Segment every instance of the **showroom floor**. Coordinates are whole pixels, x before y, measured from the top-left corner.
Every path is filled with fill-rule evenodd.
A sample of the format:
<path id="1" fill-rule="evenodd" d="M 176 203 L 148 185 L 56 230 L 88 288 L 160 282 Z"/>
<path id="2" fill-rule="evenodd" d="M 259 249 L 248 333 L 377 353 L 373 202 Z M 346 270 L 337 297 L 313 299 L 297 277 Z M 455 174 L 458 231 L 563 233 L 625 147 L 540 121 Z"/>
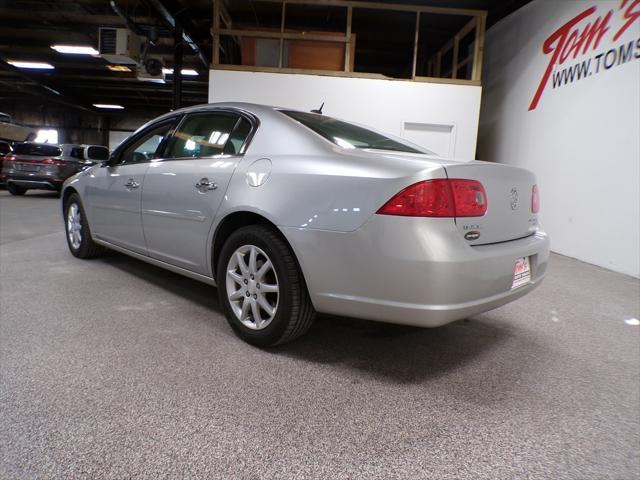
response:
<path id="1" fill-rule="evenodd" d="M 59 200 L 48 193 L 31 193 L 20 199 L 0 190 L 0 478 L 257 478 L 633 479 L 640 469 L 640 328 L 625 320 L 640 318 L 640 281 L 554 254 L 547 279 L 541 288 L 518 302 L 477 317 L 430 331 L 322 316 L 307 335 L 297 342 L 268 352 L 252 348 L 235 337 L 219 312 L 215 289 L 115 253 L 95 261 L 77 260 L 67 252 L 59 212 Z"/>

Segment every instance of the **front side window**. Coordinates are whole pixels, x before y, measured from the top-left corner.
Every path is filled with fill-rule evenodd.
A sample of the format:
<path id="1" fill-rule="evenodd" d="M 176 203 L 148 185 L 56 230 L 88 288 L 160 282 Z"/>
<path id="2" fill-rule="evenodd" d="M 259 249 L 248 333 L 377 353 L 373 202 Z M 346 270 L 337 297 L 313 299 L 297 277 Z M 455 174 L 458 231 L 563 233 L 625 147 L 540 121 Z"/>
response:
<path id="1" fill-rule="evenodd" d="M 168 122 L 151 129 L 147 133 L 143 134 L 131 144 L 125 148 L 120 158 L 120 162 L 128 164 L 135 163 L 141 163 L 146 162 L 156 157 L 159 152 L 159 148 L 163 140 L 173 126 L 173 122 Z"/>
<path id="2" fill-rule="evenodd" d="M 220 112 L 216 113 L 197 113 L 188 116 L 176 131 L 169 143 L 164 158 L 191 158 L 208 157 L 226 153 L 225 148 L 239 119 L 238 115 L 227 113 Z"/>
<path id="3" fill-rule="evenodd" d="M 432 153 L 425 150 L 420 150 L 415 146 L 387 137 L 381 134 L 363 127 L 328 117 L 318 114 L 294 111 L 289 111 L 281 110 L 282 113 L 297 121 L 338 146 L 345 148 L 372 149 L 389 150 L 411 153 Z"/>

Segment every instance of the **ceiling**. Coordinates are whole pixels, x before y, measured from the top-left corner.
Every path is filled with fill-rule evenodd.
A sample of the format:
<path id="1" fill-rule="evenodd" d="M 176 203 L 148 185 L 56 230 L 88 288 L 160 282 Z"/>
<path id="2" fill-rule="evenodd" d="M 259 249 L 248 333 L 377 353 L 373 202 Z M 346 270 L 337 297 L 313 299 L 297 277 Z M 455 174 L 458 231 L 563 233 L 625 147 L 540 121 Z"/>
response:
<path id="1" fill-rule="evenodd" d="M 166 67 L 173 68 L 174 39 L 171 18 L 180 18 L 190 43 L 184 43 L 183 68 L 195 69 L 199 75 L 183 77 L 182 97 L 184 106 L 207 102 L 208 65 L 211 57 L 212 0 L 114 0 L 116 8 L 107 0 L 13 0 L 0 2 L 0 112 L 6 102 L 25 104 L 25 108 L 52 104 L 98 112 L 92 105 L 96 103 L 110 103 L 123 105 L 127 112 L 143 111 L 153 115 L 170 110 L 172 103 L 172 76 L 168 76 L 164 84 L 138 81 L 133 73 L 109 71 L 105 59 L 83 55 L 60 54 L 49 47 L 55 44 L 88 45 L 97 48 L 99 26 L 127 27 L 127 17 L 135 29 L 147 35 L 157 36 L 156 44 L 149 47 L 149 53 L 162 60 Z M 488 10 L 488 27 L 530 0 L 386 0 L 386 3 L 410 4 Z M 366 69 L 393 70 L 394 59 L 404 43 L 370 43 L 362 56 Z M 15 60 L 47 62 L 55 66 L 55 70 L 25 70 L 13 68 L 2 61 Z M 363 17 L 357 25 L 365 37 L 368 29 L 375 35 L 381 31 L 380 19 Z M 242 16 L 243 5 L 252 4 L 251 0 L 224 0 L 229 12 Z M 401 31 L 403 18 L 399 14 L 395 20 L 387 18 L 382 25 L 390 26 L 397 22 Z"/>

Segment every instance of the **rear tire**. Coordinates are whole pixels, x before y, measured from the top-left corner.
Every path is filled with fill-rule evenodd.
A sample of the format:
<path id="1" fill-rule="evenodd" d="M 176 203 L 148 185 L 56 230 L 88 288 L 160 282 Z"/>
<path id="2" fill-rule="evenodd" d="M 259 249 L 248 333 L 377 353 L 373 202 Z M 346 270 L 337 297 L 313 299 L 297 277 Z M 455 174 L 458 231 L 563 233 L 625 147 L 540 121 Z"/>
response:
<path id="1" fill-rule="evenodd" d="M 18 196 L 22 196 L 26 193 L 27 189 L 23 187 L 16 185 L 12 183 L 7 183 L 7 189 L 11 195 Z"/>
<path id="2" fill-rule="evenodd" d="M 248 343 L 260 347 L 269 347 L 289 342 L 304 334 L 312 324 L 315 314 L 299 265 L 288 245 L 274 229 L 263 225 L 252 225 L 238 229 L 232 233 L 226 241 L 220 253 L 216 277 L 218 286 L 219 299 L 229 324 L 237 335 Z"/>
<path id="3" fill-rule="evenodd" d="M 86 215 L 79 197 L 78 193 L 73 193 L 67 200 L 64 207 L 64 214 L 66 238 L 70 252 L 76 257 L 84 259 L 94 258 L 103 254 L 107 249 L 95 243 L 92 238 Z"/>

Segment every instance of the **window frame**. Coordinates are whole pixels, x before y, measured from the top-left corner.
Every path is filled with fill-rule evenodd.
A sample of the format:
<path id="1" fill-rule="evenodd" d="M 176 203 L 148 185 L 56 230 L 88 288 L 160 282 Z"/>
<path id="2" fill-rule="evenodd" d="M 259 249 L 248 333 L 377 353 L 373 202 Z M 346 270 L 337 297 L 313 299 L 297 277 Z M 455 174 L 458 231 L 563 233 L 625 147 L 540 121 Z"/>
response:
<path id="1" fill-rule="evenodd" d="M 260 124 L 259 119 L 254 115 L 244 110 L 225 107 L 212 108 L 185 112 L 180 120 L 170 132 L 163 142 L 161 155 L 152 161 L 174 161 L 197 160 L 216 158 L 228 158 L 243 157 L 246 153 Z M 169 142 L 189 118 L 196 115 L 218 114 L 216 113 L 223 113 L 234 115 L 238 117 L 234 126 L 229 133 L 229 139 L 241 123 L 241 119 L 245 119 L 250 123 L 251 129 L 245 140 L 240 148 L 240 152 L 236 154 L 223 153 L 227 143 L 224 144 L 222 153 L 214 155 L 193 157 L 189 156 L 185 157 L 166 157 L 167 152 L 166 150 Z"/>
<path id="2" fill-rule="evenodd" d="M 184 116 L 184 114 L 176 115 L 156 121 L 133 134 L 120 145 L 116 149 L 112 155 L 113 161 L 108 161 L 109 166 L 117 166 L 134 165 L 148 163 L 159 158 L 162 158 L 168 138 L 172 136 L 176 127 Z M 158 147 L 155 158 L 140 162 L 129 162 L 123 161 L 122 157 L 125 151 L 135 143 L 155 129 L 165 125 L 169 125 L 169 129 L 161 141 Z"/>

